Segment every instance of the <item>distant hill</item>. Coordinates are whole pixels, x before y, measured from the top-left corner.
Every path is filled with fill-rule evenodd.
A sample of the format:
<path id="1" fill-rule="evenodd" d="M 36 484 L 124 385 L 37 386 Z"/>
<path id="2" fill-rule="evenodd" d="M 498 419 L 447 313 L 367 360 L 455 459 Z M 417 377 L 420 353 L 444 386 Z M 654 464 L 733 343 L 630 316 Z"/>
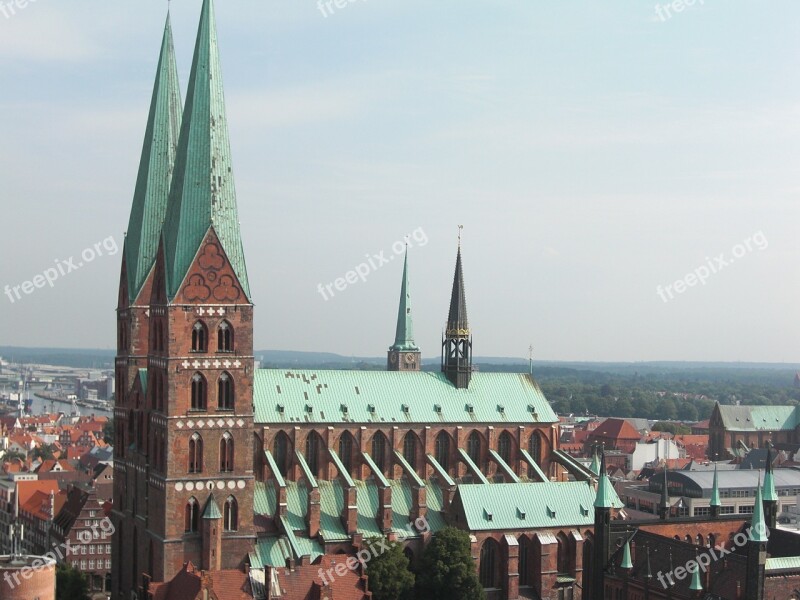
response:
<path id="1" fill-rule="evenodd" d="M 565 378 L 584 383 L 603 383 L 618 379 L 645 380 L 728 382 L 756 383 L 782 386 L 791 386 L 796 373 L 800 370 L 800 365 L 786 363 L 700 362 L 667 361 L 633 362 L 533 361 L 534 376 L 541 381 Z M 273 350 L 258 350 L 254 354 L 264 368 L 295 368 L 383 370 L 386 364 L 386 357 L 346 356 L 334 353 Z M 38 363 L 83 368 L 113 368 L 115 351 L 96 349 L 34 348 L 0 346 L 0 357 L 18 363 Z M 528 372 L 529 364 L 525 358 L 476 356 L 474 361 L 478 370 L 490 372 Z M 437 370 L 441 361 L 438 357 L 423 358 L 423 370 Z"/>

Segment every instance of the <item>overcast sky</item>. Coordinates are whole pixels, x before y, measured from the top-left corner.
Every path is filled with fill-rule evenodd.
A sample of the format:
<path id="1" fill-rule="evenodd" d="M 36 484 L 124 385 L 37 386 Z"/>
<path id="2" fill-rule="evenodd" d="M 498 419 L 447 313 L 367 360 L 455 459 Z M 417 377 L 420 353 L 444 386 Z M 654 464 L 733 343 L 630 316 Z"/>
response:
<path id="1" fill-rule="evenodd" d="M 476 355 L 525 356 L 531 343 L 539 360 L 724 360 L 800 362 L 798 203 L 800 199 L 800 2 L 705 0 L 676 13 L 646 1 L 576 2 L 481 0 L 355 0 L 322 13 L 315 0 L 217 0 L 216 7 L 242 234 L 256 311 L 255 344 L 258 349 L 330 351 L 348 355 L 382 355 L 393 340 L 402 264 L 400 257 L 380 266 L 326 300 L 318 290 L 382 251 L 390 258 L 393 244 L 416 231 L 409 256 L 416 338 L 426 357 L 436 356 L 449 301 L 459 225 L 464 225 L 463 254 L 468 306 Z M 160 1 L 31 0 L 29 6 L 0 14 L 0 113 L 1 285 L 14 287 L 101 243 L 102 255 L 30 294 L 0 296 L 0 345 L 112 348 L 121 253 L 109 255 L 124 240 L 167 5 Z M 181 84 L 185 93 L 201 0 L 174 0 L 172 10 Z"/>

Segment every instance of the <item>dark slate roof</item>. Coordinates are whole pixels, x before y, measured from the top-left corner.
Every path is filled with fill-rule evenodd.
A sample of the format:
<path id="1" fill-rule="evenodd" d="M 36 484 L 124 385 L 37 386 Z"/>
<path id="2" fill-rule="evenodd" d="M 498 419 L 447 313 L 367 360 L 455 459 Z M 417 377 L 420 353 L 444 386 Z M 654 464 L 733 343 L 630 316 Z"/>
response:
<path id="1" fill-rule="evenodd" d="M 469 329 L 462 267 L 461 250 L 459 245 L 455 270 L 449 311 L 446 331 L 447 335 L 469 335 Z"/>

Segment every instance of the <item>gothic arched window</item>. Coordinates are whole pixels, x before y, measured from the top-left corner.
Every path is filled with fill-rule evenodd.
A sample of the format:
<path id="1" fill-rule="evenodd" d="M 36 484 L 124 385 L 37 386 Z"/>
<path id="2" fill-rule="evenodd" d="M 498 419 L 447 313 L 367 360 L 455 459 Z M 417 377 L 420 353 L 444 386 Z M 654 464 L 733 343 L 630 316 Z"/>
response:
<path id="1" fill-rule="evenodd" d="M 339 456 L 344 467 L 349 475 L 352 471 L 352 466 L 353 462 L 352 458 L 353 446 L 353 437 L 349 432 L 345 431 L 341 436 L 339 440 L 339 451 L 338 449 Z"/>
<path id="2" fill-rule="evenodd" d="M 189 458 L 188 469 L 189 473 L 201 473 L 203 470 L 203 441 L 201 436 L 196 432 L 192 434 L 189 440 Z"/>
<path id="3" fill-rule="evenodd" d="M 205 377 L 199 373 L 195 373 L 192 378 L 191 383 L 191 409 L 196 410 L 206 410 L 207 406 L 207 383 Z"/>
<path id="4" fill-rule="evenodd" d="M 234 407 L 234 385 L 233 380 L 229 373 L 223 371 L 218 381 L 218 408 L 224 410 L 232 410 Z"/>
<path id="5" fill-rule="evenodd" d="M 205 324 L 201 321 L 197 321 L 194 325 L 192 331 L 192 352 L 198 352 L 203 353 L 208 351 L 208 330 Z"/>
<path id="6" fill-rule="evenodd" d="M 187 503 L 185 509 L 185 532 L 197 532 L 199 529 L 199 505 L 197 499 L 192 496 Z"/>
<path id="7" fill-rule="evenodd" d="M 223 320 L 218 327 L 218 352 L 232 352 L 234 348 L 233 329 L 229 322 Z"/>
<path id="8" fill-rule="evenodd" d="M 234 440 L 229 432 L 225 432 L 220 441 L 220 472 L 232 472 L 234 469 Z"/>
<path id="9" fill-rule="evenodd" d="M 229 496 L 225 502 L 223 512 L 223 519 L 224 531 L 238 531 L 238 504 L 236 500 L 233 496 Z"/>

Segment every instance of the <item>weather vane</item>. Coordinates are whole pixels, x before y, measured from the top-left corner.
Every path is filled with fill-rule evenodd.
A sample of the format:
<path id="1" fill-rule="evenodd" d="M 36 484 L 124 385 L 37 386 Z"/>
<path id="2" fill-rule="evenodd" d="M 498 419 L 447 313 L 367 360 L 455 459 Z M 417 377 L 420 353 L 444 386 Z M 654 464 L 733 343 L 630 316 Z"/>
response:
<path id="1" fill-rule="evenodd" d="M 464 227 L 463 225 L 459 225 L 458 228 L 459 232 L 458 233 L 458 245 L 460 249 L 461 243 L 462 231 Z"/>

